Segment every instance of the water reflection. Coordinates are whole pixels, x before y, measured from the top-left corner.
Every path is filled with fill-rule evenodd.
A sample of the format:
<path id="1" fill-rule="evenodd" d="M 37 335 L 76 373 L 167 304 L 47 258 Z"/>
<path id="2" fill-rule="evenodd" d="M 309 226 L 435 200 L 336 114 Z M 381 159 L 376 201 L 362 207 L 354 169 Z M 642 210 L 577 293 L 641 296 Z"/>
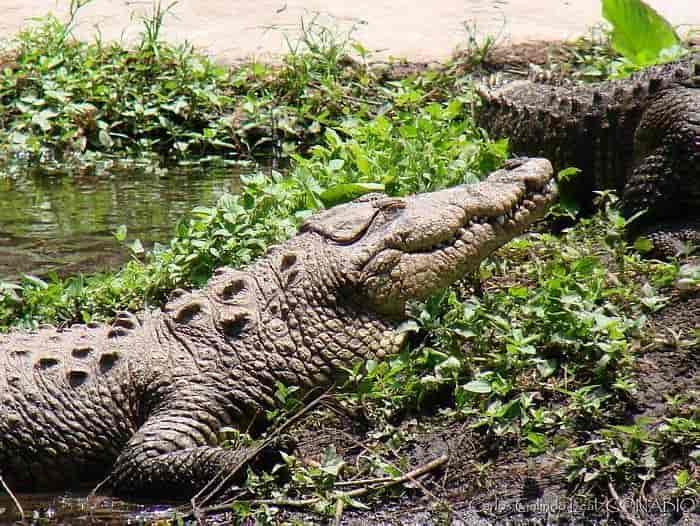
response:
<path id="1" fill-rule="evenodd" d="M 128 227 L 128 239 L 138 238 L 146 245 L 169 239 L 179 217 L 197 205 L 212 205 L 224 192 L 238 192 L 240 185 L 239 174 L 254 168 L 228 167 L 160 170 L 150 167 L 111 168 L 89 173 L 78 171 L 61 171 L 15 166 L 0 169 L 0 280 L 16 279 L 24 273 L 45 275 L 54 270 L 62 275 L 103 270 L 116 267 L 129 256 L 128 250 L 114 238 L 113 233 L 122 223 Z"/>
<path id="2" fill-rule="evenodd" d="M 172 516 L 172 507 L 168 505 L 144 505 L 124 502 L 114 498 L 97 496 L 88 497 L 87 492 L 79 494 L 20 494 L 16 496 L 25 511 L 25 522 L 19 524 L 40 525 L 131 525 L 153 524 L 158 521 Z M 17 511 L 10 497 L 0 492 L 0 524 L 10 524 L 19 519 Z"/>

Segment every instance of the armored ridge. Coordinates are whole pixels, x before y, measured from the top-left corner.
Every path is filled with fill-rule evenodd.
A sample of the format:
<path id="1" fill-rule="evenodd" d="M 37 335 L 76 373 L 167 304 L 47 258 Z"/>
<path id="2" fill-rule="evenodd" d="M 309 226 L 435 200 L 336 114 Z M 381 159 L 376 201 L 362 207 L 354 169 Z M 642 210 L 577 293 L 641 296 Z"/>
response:
<path id="1" fill-rule="evenodd" d="M 479 123 L 495 137 L 508 137 L 513 153 L 548 157 L 556 170 L 575 165 L 583 171 L 583 176 L 576 179 L 577 194 L 581 201 L 591 203 L 593 190 L 616 189 L 623 201 L 623 211 L 627 217 L 646 209 L 638 224 L 650 234 L 660 254 L 674 254 L 685 240 L 700 241 L 698 228 L 700 213 L 700 54 L 678 62 L 649 68 L 626 79 L 587 85 L 557 85 L 528 81 L 515 81 L 496 88 L 480 87 L 483 104 L 478 116 Z"/>
<path id="2" fill-rule="evenodd" d="M 60 331 L 49 328 L 0 336 L 0 472 L 14 490 L 40 490 L 97 481 L 108 475 L 107 483 L 117 495 L 157 496 L 186 499 L 222 472 L 229 472 L 248 456 L 246 451 L 220 448 L 216 436 L 222 425 L 247 429 L 272 405 L 276 381 L 308 389 L 329 384 L 356 360 L 381 359 L 400 350 L 404 336 L 395 329 L 404 318 L 406 301 L 422 299 L 477 267 L 484 258 L 542 216 L 556 195 L 550 162 L 543 159 L 513 161 L 481 183 L 401 199 L 374 194 L 311 216 L 302 227 L 299 234 L 244 270 L 220 268 L 203 291 L 176 291 L 164 310 L 142 315 L 120 314 L 111 325 L 76 326 Z"/>

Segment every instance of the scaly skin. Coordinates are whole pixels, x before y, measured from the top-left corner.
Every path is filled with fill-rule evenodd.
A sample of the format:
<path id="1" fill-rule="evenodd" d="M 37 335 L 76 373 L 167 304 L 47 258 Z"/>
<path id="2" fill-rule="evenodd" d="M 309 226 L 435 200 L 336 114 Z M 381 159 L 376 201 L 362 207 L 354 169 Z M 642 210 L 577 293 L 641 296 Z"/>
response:
<path id="1" fill-rule="evenodd" d="M 643 210 L 647 211 L 635 224 L 652 239 L 659 255 L 674 255 L 688 241 L 700 242 L 698 223 L 700 216 L 700 54 L 679 62 L 650 68 L 627 79 L 588 85 L 558 85 L 529 81 L 515 81 L 495 89 L 481 88 L 483 106 L 479 114 L 479 124 L 496 137 L 508 137 L 513 151 L 518 154 L 543 156 L 551 160 L 556 171 L 572 165 L 583 170 L 583 175 L 575 180 L 579 201 L 591 203 L 594 190 L 615 189 L 622 198 L 624 214 L 628 217 Z"/>
<path id="2" fill-rule="evenodd" d="M 107 483 L 117 495 L 186 499 L 219 474 L 234 469 L 247 452 L 217 447 L 217 434 L 222 425 L 247 430 L 272 405 L 276 381 L 308 389 L 328 385 L 357 360 L 381 359 L 400 350 L 404 336 L 395 329 L 405 317 L 406 301 L 422 299 L 478 266 L 489 253 L 522 232 L 533 221 L 541 218 L 556 194 L 549 161 L 542 159 L 515 161 L 480 184 L 398 199 L 374 195 L 311 216 L 292 240 L 269 250 L 265 257 L 243 270 L 220 268 L 203 291 L 176 291 L 163 310 L 142 315 L 120 314 L 111 325 L 77 326 L 60 331 L 45 327 L 34 333 L 16 332 L 0 337 L 0 471 L 13 490 L 63 488 L 108 476 Z"/>

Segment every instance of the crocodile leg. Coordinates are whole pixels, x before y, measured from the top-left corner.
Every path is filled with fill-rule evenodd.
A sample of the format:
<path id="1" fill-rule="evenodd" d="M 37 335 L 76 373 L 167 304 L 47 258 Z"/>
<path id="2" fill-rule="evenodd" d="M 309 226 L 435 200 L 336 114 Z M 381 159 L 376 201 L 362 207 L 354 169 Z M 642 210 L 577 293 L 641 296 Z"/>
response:
<path id="1" fill-rule="evenodd" d="M 679 88 L 671 92 L 663 93 L 654 98 L 645 112 L 635 135 L 635 161 L 622 194 L 623 211 L 627 217 L 646 209 L 646 215 L 663 219 L 659 221 L 642 221 L 646 224 L 641 231 L 636 231 L 633 224 L 633 233 L 643 233 L 654 243 L 654 254 L 665 257 L 676 255 L 686 242 L 700 242 L 697 216 L 700 197 L 700 113 L 692 111 L 696 90 L 689 88 Z"/>
<path id="2" fill-rule="evenodd" d="M 221 477 L 240 469 L 243 464 L 249 464 L 271 466 L 278 457 L 266 449 L 260 450 L 253 448 L 227 449 L 214 445 L 211 436 L 213 430 L 202 424 L 202 414 L 171 413 L 155 415 L 134 435 L 118 458 L 112 472 L 106 482 L 116 495 L 134 497 L 160 497 L 178 501 L 188 500 L 212 481 L 214 488 Z M 232 482 L 240 481 L 245 471 L 241 469 Z"/>
<path id="3" fill-rule="evenodd" d="M 653 247 L 651 255 L 656 257 L 665 258 L 674 257 L 680 254 L 690 245 L 700 246 L 700 221 L 695 220 L 687 222 L 683 221 L 671 222 L 667 222 L 647 227 L 637 231 L 636 233 L 649 239 L 652 243 Z"/>

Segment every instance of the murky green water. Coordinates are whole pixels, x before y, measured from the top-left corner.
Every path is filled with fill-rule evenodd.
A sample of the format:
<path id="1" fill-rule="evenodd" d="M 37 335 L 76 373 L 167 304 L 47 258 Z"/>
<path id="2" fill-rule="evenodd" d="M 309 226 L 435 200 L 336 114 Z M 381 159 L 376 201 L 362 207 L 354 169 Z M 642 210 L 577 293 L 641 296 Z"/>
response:
<path id="1" fill-rule="evenodd" d="M 121 224 L 128 227 L 128 241 L 138 238 L 147 246 L 156 241 L 165 241 L 170 238 L 177 220 L 196 205 L 212 205 L 223 192 L 238 192 L 240 173 L 254 168 L 229 167 L 163 170 L 141 167 L 103 169 L 92 173 L 71 172 L 14 166 L 0 170 L 0 280 L 13 280 L 26 273 L 43 276 L 54 270 L 62 275 L 103 270 L 116 267 L 130 256 L 128 249 L 114 238 L 114 233 Z"/>
<path id="2" fill-rule="evenodd" d="M 141 504 L 127 503 L 112 498 L 96 496 L 88 497 L 87 492 L 78 494 L 16 494 L 25 514 L 25 522 L 21 523 L 34 526 L 45 525 L 114 525 L 137 525 L 154 524 L 173 515 L 173 509 L 171 505 Z M 20 519 L 16 508 L 10 497 L 0 491 L 0 525 L 11 524 Z"/>

